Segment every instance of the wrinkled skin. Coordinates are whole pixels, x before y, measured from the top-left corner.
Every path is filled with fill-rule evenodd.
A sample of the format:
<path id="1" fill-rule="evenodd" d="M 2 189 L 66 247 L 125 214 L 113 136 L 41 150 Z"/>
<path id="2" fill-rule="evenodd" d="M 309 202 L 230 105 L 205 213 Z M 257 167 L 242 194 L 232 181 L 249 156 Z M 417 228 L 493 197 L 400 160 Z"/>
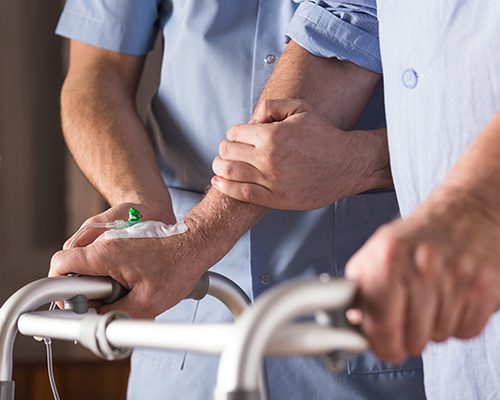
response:
<path id="1" fill-rule="evenodd" d="M 355 313 L 353 320 L 361 325 L 361 329 L 370 342 L 373 349 L 380 357 L 393 362 L 400 361 L 409 355 L 417 355 L 421 353 L 428 341 L 443 341 L 451 337 L 466 339 L 478 335 L 485 326 L 490 316 L 500 305 L 500 222 L 476 199 L 461 191 L 447 188 L 440 190 L 406 219 L 393 222 L 379 229 L 348 263 L 346 275 L 357 280 L 359 291 L 358 306 L 362 314 Z"/>

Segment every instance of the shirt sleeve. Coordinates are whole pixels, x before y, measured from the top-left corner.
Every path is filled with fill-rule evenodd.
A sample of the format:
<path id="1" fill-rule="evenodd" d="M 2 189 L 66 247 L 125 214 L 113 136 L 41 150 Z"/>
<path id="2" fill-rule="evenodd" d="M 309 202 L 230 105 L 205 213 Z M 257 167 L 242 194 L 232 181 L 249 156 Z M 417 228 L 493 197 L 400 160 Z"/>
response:
<path id="1" fill-rule="evenodd" d="M 56 29 L 58 35 L 84 42 L 91 45 L 109 50 L 135 55 L 143 55 L 152 49 L 158 29 L 158 23 L 159 7 L 158 0 L 103 0 L 97 1 L 67 0 L 62 14 Z"/>
<path id="2" fill-rule="evenodd" d="M 378 35 L 378 26 L 376 0 L 353 0 L 349 1 L 315 0 L 294 0 L 300 3 L 291 21 L 287 31 L 287 37 L 291 39 L 316 56 L 350 61 L 362 67 L 377 73 L 382 73 Z"/>

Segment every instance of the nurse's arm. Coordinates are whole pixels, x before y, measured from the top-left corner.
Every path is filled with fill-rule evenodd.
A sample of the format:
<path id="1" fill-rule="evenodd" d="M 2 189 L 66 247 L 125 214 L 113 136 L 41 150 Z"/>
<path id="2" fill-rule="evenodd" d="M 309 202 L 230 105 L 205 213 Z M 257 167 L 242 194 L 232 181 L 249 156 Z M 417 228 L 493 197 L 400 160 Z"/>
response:
<path id="1" fill-rule="evenodd" d="M 328 114 L 330 120 L 346 129 L 351 129 L 356 123 L 380 80 L 380 75 L 359 67 L 352 63 L 317 57 L 291 42 L 281 58 L 260 99 L 260 104 L 266 104 L 268 99 L 294 97 L 304 99 L 313 107 L 317 107 L 323 112 Z M 254 224 L 267 212 L 268 208 L 250 203 L 256 194 L 251 186 L 244 186 L 241 191 L 241 201 L 225 195 L 212 187 L 199 205 L 187 215 L 188 220 L 204 232 L 204 236 L 213 239 L 215 246 L 224 249 L 232 246 L 246 230 Z M 361 169 L 373 171 L 380 170 L 380 174 L 369 185 L 386 187 L 392 184 L 389 170 L 387 144 L 385 132 L 375 132 L 365 146 L 364 139 L 351 138 L 351 145 L 342 156 L 350 157 L 359 156 L 361 151 L 366 151 L 370 158 L 366 164 L 360 160 Z M 365 177 L 360 177 L 358 182 L 349 182 L 349 185 L 357 185 L 354 192 L 368 190 Z"/>
<path id="2" fill-rule="evenodd" d="M 429 341 L 444 341 L 451 337 L 466 339 L 479 335 L 495 310 L 500 307 L 500 114 L 498 114 L 456 164 L 445 179 L 425 201 L 407 218 L 389 224 L 377 231 L 349 262 L 346 273 L 357 280 L 359 287 L 359 306 L 362 312 L 361 327 L 376 353 L 389 361 L 400 361 L 409 354 L 419 355 Z"/>
<path id="3" fill-rule="evenodd" d="M 71 39 L 70 48 L 69 69 L 61 93 L 61 115 L 65 140 L 75 160 L 88 179 L 115 209 L 102 218 L 109 220 L 126 218 L 129 205 L 136 205 L 145 218 L 171 222 L 175 221 L 168 191 L 161 177 L 150 140 L 136 109 L 135 97 L 145 58 L 105 50 Z M 95 238 L 87 238 L 87 244 Z M 91 222 L 97 222 L 95 216 Z"/>

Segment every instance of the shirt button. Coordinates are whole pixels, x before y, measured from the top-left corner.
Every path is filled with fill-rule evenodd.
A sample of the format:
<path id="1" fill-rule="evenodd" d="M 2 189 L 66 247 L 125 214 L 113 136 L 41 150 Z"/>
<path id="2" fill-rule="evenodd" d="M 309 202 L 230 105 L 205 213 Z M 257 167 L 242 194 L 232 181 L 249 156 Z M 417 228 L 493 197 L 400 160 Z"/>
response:
<path id="1" fill-rule="evenodd" d="M 276 60 L 276 59 L 275 55 L 271 54 L 270 54 L 265 57 L 264 62 L 267 64 L 273 64 Z"/>
<path id="2" fill-rule="evenodd" d="M 413 69 L 405 69 L 407 70 L 403 71 L 402 77 L 402 81 L 403 85 L 407 88 L 412 89 L 416 87 L 418 83 L 418 76 L 417 72 Z"/>
<path id="3" fill-rule="evenodd" d="M 266 285 L 266 286 L 270 284 L 271 282 L 271 276 L 268 274 L 262 274 L 260 278 L 260 281 L 262 285 Z"/>

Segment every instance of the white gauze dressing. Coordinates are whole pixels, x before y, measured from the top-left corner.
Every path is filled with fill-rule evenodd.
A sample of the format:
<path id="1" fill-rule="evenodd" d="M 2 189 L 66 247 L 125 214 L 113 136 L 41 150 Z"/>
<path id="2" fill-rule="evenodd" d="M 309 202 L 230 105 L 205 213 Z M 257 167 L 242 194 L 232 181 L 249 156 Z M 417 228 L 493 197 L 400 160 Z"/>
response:
<path id="1" fill-rule="evenodd" d="M 179 222 L 173 225 L 168 225 L 158 221 L 146 221 L 142 222 L 139 222 L 125 228 L 111 229 L 103 233 L 103 238 L 106 239 L 129 238 L 159 238 L 177 235 L 185 233 L 188 229 L 187 225 L 182 221 Z"/>

